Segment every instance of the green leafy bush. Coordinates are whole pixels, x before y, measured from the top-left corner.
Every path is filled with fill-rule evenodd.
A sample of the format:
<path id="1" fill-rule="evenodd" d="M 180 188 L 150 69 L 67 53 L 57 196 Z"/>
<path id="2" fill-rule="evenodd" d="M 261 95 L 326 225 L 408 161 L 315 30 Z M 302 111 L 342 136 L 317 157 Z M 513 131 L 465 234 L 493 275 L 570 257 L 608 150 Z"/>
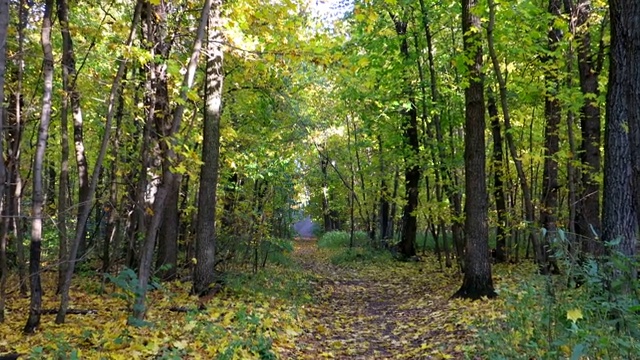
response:
<path id="1" fill-rule="evenodd" d="M 578 262 L 573 260 L 566 248 L 559 248 L 555 256 L 567 271 L 565 275 L 547 276 L 535 275 L 520 284 L 517 288 L 501 289 L 499 296 L 504 299 L 507 311 L 503 320 L 486 328 L 481 326 L 482 358 L 495 359 L 557 359 L 561 358 L 578 359 L 640 359 L 640 287 L 635 275 L 637 264 L 620 254 L 614 254 L 597 259 L 588 259 Z M 575 279 L 581 279 L 576 285 Z"/>

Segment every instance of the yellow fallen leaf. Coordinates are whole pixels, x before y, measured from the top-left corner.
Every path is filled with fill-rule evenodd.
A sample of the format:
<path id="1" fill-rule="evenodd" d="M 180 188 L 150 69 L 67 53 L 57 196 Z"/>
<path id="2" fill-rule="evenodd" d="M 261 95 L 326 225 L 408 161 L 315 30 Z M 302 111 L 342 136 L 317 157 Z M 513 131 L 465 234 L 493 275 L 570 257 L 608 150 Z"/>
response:
<path id="1" fill-rule="evenodd" d="M 577 320 L 582 319 L 583 319 L 583 315 L 581 311 L 582 310 L 575 308 L 577 309 L 568 310 L 566 315 L 568 319 L 574 322 L 574 324 Z"/>

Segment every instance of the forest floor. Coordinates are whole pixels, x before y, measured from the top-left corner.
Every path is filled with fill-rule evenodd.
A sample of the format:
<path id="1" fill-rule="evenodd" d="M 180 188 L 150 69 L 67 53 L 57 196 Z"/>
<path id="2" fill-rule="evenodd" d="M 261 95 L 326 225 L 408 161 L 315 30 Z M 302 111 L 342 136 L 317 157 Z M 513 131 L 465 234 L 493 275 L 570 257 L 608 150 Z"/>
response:
<path id="1" fill-rule="evenodd" d="M 140 326 L 127 325 L 136 293 L 137 278 L 132 270 L 122 269 L 109 276 L 110 281 L 90 268 L 78 274 L 74 280 L 71 293 L 71 306 L 76 312 L 68 315 L 65 324 L 54 324 L 59 298 L 55 293 L 56 272 L 43 272 L 43 314 L 39 330 L 33 335 L 21 334 L 29 307 L 29 297 L 19 294 L 15 273 L 9 279 L 6 319 L 0 326 L 0 356 L 10 353 L 22 354 L 21 359 L 242 359 L 434 359 L 476 358 L 481 350 L 477 344 L 482 326 L 504 318 L 505 303 L 502 299 L 473 302 L 449 298 L 461 284 L 461 276 L 453 269 L 441 269 L 434 255 L 424 255 L 419 262 L 398 262 L 388 254 L 372 252 L 363 248 L 319 248 L 315 239 L 299 239 L 294 241 L 293 253 L 277 253 L 280 260 L 273 259 L 262 269 L 254 273 L 245 265 L 227 273 L 225 286 L 214 295 L 204 298 L 189 295 L 191 284 L 188 280 L 163 283 L 148 293 L 146 322 Z M 514 282 L 507 276 L 493 275 L 498 289 Z"/>
<path id="2" fill-rule="evenodd" d="M 314 277 L 315 302 L 306 305 L 307 316 L 301 336 L 297 339 L 295 349 L 283 354 L 283 358 L 313 359 L 324 358 L 351 359 L 456 359 L 475 356 L 476 323 L 492 321 L 500 317 L 499 303 L 483 301 L 474 302 L 449 299 L 461 284 L 461 276 L 451 269 L 440 270 L 436 257 L 431 256 L 425 257 L 419 262 L 400 262 L 392 260 L 370 262 L 366 261 L 337 265 L 329 259 L 337 253 L 326 249 L 319 249 L 313 239 L 296 241 L 293 257 L 301 265 L 302 271 Z"/>

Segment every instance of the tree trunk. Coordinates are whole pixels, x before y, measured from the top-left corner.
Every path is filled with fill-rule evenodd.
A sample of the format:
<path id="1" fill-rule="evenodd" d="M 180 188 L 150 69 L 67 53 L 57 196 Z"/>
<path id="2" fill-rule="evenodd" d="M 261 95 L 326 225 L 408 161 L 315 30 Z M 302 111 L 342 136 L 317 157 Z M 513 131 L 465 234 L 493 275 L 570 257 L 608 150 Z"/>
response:
<path id="1" fill-rule="evenodd" d="M 207 62 L 206 71 L 207 77 L 206 81 L 205 98 L 206 103 L 203 136 L 203 164 L 201 168 L 198 208 L 198 225 L 196 237 L 196 264 L 194 274 L 193 292 L 199 295 L 204 295 L 209 292 L 216 279 L 215 264 L 216 235 L 215 230 L 216 204 L 217 200 L 216 193 L 218 180 L 220 133 L 220 120 L 222 108 L 222 93 L 224 76 L 223 67 L 223 47 L 224 40 L 220 22 L 222 0 L 213 0 L 209 17 Z"/>
<path id="2" fill-rule="evenodd" d="M 409 258 L 416 255 L 415 244 L 417 232 L 417 218 L 416 211 L 418 206 L 419 194 L 419 183 L 421 175 L 421 171 L 418 164 L 419 148 L 419 144 L 417 120 L 417 110 L 415 102 L 415 96 L 408 76 L 405 72 L 405 92 L 409 105 L 407 109 L 403 109 L 403 139 L 408 155 L 405 159 L 405 198 L 406 202 L 403 208 L 402 229 L 402 234 L 399 246 L 400 254 L 405 258 Z M 395 15 L 391 15 L 394 23 L 396 32 L 400 39 L 400 51 L 404 59 L 407 64 L 411 61 L 407 36 L 407 22 Z"/>
<path id="3" fill-rule="evenodd" d="M 6 58 L 7 34 L 9 19 L 9 4 L 8 0 L 0 0 L 0 101 L 4 102 L 5 97 L 4 91 L 6 68 Z M 1 221 L 0 242 L 0 323 L 4 322 L 5 298 L 6 280 L 8 275 L 7 256 L 7 239 L 6 235 L 7 231 L 7 219 L 3 218 Z M 4 159 L 0 159 L 0 201 L 4 202 L 5 196 L 6 171 Z M 5 117 L 4 104 L 0 108 L 0 156 L 4 156 L 4 149 L 2 140 L 4 133 L 4 128 L 6 121 Z M 2 211 L 0 214 L 5 215 L 6 211 Z"/>
<path id="4" fill-rule="evenodd" d="M 499 96 L 504 119 L 505 133 L 508 149 L 514 163 L 519 181 L 522 188 L 524 206 L 525 220 L 531 225 L 535 223 L 535 210 L 532 199 L 532 192 L 523 167 L 522 162 L 518 155 L 513 137 L 510 117 L 510 113 L 507 94 L 507 83 L 502 73 L 494 45 L 493 30 L 495 23 L 495 4 L 493 0 L 489 0 L 490 19 L 487 29 L 488 49 L 492 64 L 493 69 L 499 86 Z M 534 247 L 534 255 L 536 262 L 540 264 L 543 262 L 542 255 L 539 250 L 539 242 L 536 228 L 530 231 L 530 239 Z"/>
<path id="5" fill-rule="evenodd" d="M 600 94 L 598 86 L 598 79 L 601 71 L 604 48 L 601 42 L 597 57 L 593 55 L 591 47 L 591 38 L 589 21 L 590 9 L 589 0 L 580 0 L 575 8 L 576 26 L 579 30 L 576 37 L 578 41 L 578 53 L 577 51 L 580 86 L 585 101 L 580 110 L 580 116 L 582 139 L 580 146 L 580 158 L 582 166 L 581 187 L 576 206 L 576 232 L 581 242 L 583 251 L 593 255 L 601 254 L 605 251 L 598 240 L 600 234 L 600 185 L 597 178 L 601 170 L 601 157 L 600 153 L 601 139 L 601 114 L 597 99 Z"/>
<path id="6" fill-rule="evenodd" d="M 472 12 L 477 4 L 477 0 L 462 0 L 462 21 L 464 48 L 471 62 L 468 71 L 469 84 L 465 90 L 465 184 L 466 193 L 465 204 L 465 233 L 466 237 L 465 268 L 463 283 L 461 287 L 453 296 L 457 297 L 476 299 L 485 296 L 492 298 L 497 296 L 493 288 L 488 240 L 488 212 L 485 161 L 485 110 L 482 67 L 481 26 L 479 17 Z"/>
<path id="7" fill-rule="evenodd" d="M 638 96 L 640 89 L 640 73 L 637 68 L 640 54 L 640 3 L 634 0 L 610 0 L 611 28 L 610 67 L 606 111 L 606 118 L 604 156 L 603 233 L 602 237 L 604 242 L 619 241 L 615 248 L 631 260 L 635 254 L 638 232 L 637 205 L 634 201 L 634 181 L 638 171 L 631 166 L 637 164 L 637 149 L 631 149 L 631 145 L 638 146 L 636 136 L 640 122 L 638 109 L 639 103 Z"/>
<path id="8" fill-rule="evenodd" d="M 557 57 L 555 53 L 562 36 L 561 30 L 554 26 L 556 19 L 560 17 L 562 4 L 561 0 L 549 0 L 548 12 L 553 16 L 551 22 L 551 28 L 548 34 L 548 45 L 550 54 L 544 60 L 548 69 L 545 78 L 547 92 L 545 94 L 545 120 L 546 118 L 543 175 L 541 206 L 541 224 L 546 231 L 543 243 L 542 254 L 543 262 L 540 267 L 541 272 L 545 274 L 550 272 L 559 273 L 559 269 L 553 255 L 554 250 L 550 247 L 556 239 L 557 233 L 558 191 L 559 186 L 558 179 L 558 164 L 556 156 L 559 151 L 559 127 L 561 119 L 561 107 L 558 97 L 559 85 L 556 65 Z"/>
<path id="9" fill-rule="evenodd" d="M 114 117 L 115 111 L 116 98 L 119 92 L 119 87 L 125 71 L 127 63 L 126 59 L 119 59 L 120 64 L 112 83 L 107 105 L 107 110 L 105 124 L 105 128 L 98 157 L 91 177 L 91 181 L 89 189 L 89 196 L 87 202 L 91 203 L 95 194 L 103 163 L 105 157 L 110 136 L 112 121 Z M 69 262 L 61 293 L 60 305 L 55 322 L 58 324 L 64 323 L 69 302 L 69 292 L 78 252 L 82 238 L 85 233 L 85 226 L 90 214 L 91 206 L 85 207 L 77 224 L 75 234 L 71 246 L 68 258 Z M 140 14 L 141 1 L 138 1 L 133 15 L 132 24 L 126 44 L 130 46 L 135 36 L 135 30 Z"/>
<path id="10" fill-rule="evenodd" d="M 138 283 L 139 293 L 134 306 L 133 317 L 138 320 L 142 320 L 146 313 L 146 293 L 151 274 L 151 266 L 157 233 L 164 215 L 164 206 L 167 193 L 175 184 L 175 174 L 168 170 L 163 172 L 162 181 L 157 191 L 153 205 L 151 223 L 148 230 L 142 247 L 138 277 Z M 180 93 L 180 102 L 173 112 L 173 120 L 171 128 L 167 135 L 167 141 L 173 141 L 180 128 L 184 112 L 184 105 L 187 99 L 187 92 L 192 88 L 199 58 L 201 51 L 202 40 L 204 36 L 206 24 L 207 24 L 211 7 L 211 0 L 205 0 L 202 10 L 199 24 L 194 41 L 192 52 L 183 81 Z M 167 153 L 163 155 L 170 161 L 176 161 L 177 157 L 171 146 L 167 146 Z"/>
<path id="11" fill-rule="evenodd" d="M 76 78 L 75 59 L 72 39 L 69 29 L 68 5 L 66 0 L 57 0 L 57 14 L 60 25 L 63 42 L 62 62 L 63 88 L 64 93 L 60 119 L 61 123 L 61 159 L 58 194 L 58 229 L 60 237 L 59 244 L 59 254 L 58 285 L 57 294 L 62 290 L 68 262 L 68 246 L 67 215 L 69 199 L 68 189 L 69 183 L 69 156 L 68 119 L 69 107 L 72 111 L 74 122 L 74 141 L 78 136 L 80 145 L 76 144 L 76 156 L 79 178 L 79 186 L 81 197 L 87 193 L 84 187 L 88 185 L 86 173 L 86 160 L 84 156 L 84 151 L 82 137 L 82 115 L 80 106 L 79 95 L 75 88 Z M 79 205 L 83 206 L 82 202 L 87 200 L 79 198 Z M 78 211 L 78 216 L 82 213 Z"/>
<path id="12" fill-rule="evenodd" d="M 507 262 L 506 242 L 507 212 L 505 198 L 503 181 L 504 175 L 504 170 L 503 150 L 501 130 L 498 114 L 497 104 L 491 88 L 489 88 L 488 103 L 488 112 L 490 119 L 493 142 L 493 162 L 492 162 L 494 174 L 493 178 L 494 182 L 494 187 L 493 191 L 496 207 L 497 216 L 496 241 L 496 254 L 495 258 L 496 262 Z"/>
<path id="13" fill-rule="evenodd" d="M 30 264 L 29 268 L 30 280 L 30 297 L 29 316 L 23 331 L 27 333 L 34 333 L 39 326 L 42 297 L 42 290 L 40 274 L 40 266 L 44 197 L 43 184 L 43 168 L 52 109 L 53 73 L 54 60 L 51 41 L 52 16 L 53 8 L 53 0 L 46 0 L 41 29 L 41 44 L 43 51 L 43 94 L 41 115 L 35 154 L 33 162 L 33 189 L 32 212 L 32 226 L 30 248 Z"/>

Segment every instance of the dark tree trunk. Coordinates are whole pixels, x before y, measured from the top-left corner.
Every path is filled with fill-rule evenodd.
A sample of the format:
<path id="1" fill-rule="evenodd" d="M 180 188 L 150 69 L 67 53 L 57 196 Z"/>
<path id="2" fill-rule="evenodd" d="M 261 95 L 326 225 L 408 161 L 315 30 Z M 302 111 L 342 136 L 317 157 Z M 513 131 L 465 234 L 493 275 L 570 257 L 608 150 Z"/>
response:
<path id="1" fill-rule="evenodd" d="M 169 94 L 166 62 L 169 58 L 171 43 L 167 41 L 167 4 L 161 3 L 157 5 L 149 5 L 146 20 L 147 36 L 155 54 L 163 62 L 150 65 L 149 71 L 153 72 L 152 79 L 152 86 L 154 90 L 153 103 L 154 108 L 153 116 L 156 132 L 160 137 L 157 141 L 161 150 L 160 154 L 168 153 L 168 143 L 162 139 L 171 134 L 172 120 L 170 113 Z M 156 261 L 156 269 L 164 268 L 159 274 L 160 278 L 167 280 L 173 279 L 176 275 L 179 228 L 179 211 L 178 207 L 181 176 L 172 172 L 173 165 L 167 157 L 159 159 L 162 164 L 163 172 L 171 171 L 174 177 L 171 188 L 167 188 L 167 193 L 164 206 L 164 214 L 158 238 L 158 255 Z"/>
<path id="2" fill-rule="evenodd" d="M 106 155 L 111 130 L 111 126 L 115 111 L 116 98 L 119 91 L 120 82 L 123 77 L 126 66 L 126 60 L 120 59 L 120 63 L 112 84 L 107 103 L 107 110 L 105 122 L 105 130 L 102 139 L 99 152 L 91 178 L 91 182 L 89 186 L 89 191 L 88 202 L 90 203 L 94 197 L 97 187 L 102 168 L 102 164 Z M 61 293 L 60 306 L 55 320 L 57 324 L 64 323 L 69 303 L 69 292 L 78 252 L 86 224 L 89 217 L 91 207 L 85 207 L 76 227 L 76 231 L 69 252 L 69 262 Z M 135 32 L 135 27 L 139 17 L 140 7 L 141 1 L 138 1 L 134 12 L 132 29 L 131 29 L 126 43 L 129 47 L 133 40 Z"/>
<path id="3" fill-rule="evenodd" d="M 507 219 L 507 213 L 503 182 L 504 174 L 503 144 L 497 106 L 493 91 L 489 88 L 488 101 L 488 112 L 490 119 L 493 142 L 493 175 L 494 185 L 493 192 L 496 206 L 497 218 L 495 258 L 496 262 L 507 262 L 506 242 L 507 232 L 506 233 Z"/>
<path id="4" fill-rule="evenodd" d="M 83 118 L 80 100 L 80 95 L 76 88 L 76 80 L 77 76 L 73 43 L 71 34 L 69 30 L 69 14 L 68 5 L 66 0 L 57 0 L 57 12 L 58 18 L 61 28 L 61 32 L 63 43 L 62 62 L 63 68 L 63 85 L 65 93 L 65 112 L 63 120 L 66 134 L 66 129 L 67 117 L 66 113 L 70 107 L 73 120 L 73 126 L 75 153 L 78 176 L 78 202 L 76 219 L 78 223 L 85 208 L 92 206 L 88 201 L 90 184 L 89 181 L 88 164 L 85 152 L 83 130 Z M 66 160 L 63 156 L 63 166 L 62 173 L 66 170 L 66 174 L 60 174 L 60 179 L 66 183 L 59 186 L 67 186 L 68 178 L 68 138 L 64 133 L 62 141 L 67 143 L 66 148 Z M 84 228 L 78 256 L 81 257 L 85 254 L 87 246 L 86 241 L 86 228 Z M 63 204 L 62 208 L 65 212 L 67 207 Z M 67 202 L 66 193 L 60 195 L 65 195 L 65 199 L 61 199 Z M 67 226 L 63 222 L 60 226 Z M 64 230 L 66 238 L 66 227 Z M 66 268 L 63 265 L 62 271 Z M 62 178 L 66 176 L 66 180 Z M 66 260 L 66 253 L 64 257 Z"/>
<path id="5" fill-rule="evenodd" d="M 638 165 L 637 149 L 631 149 L 631 145 L 638 146 L 636 134 L 640 123 L 639 110 L 640 103 L 638 96 L 640 89 L 640 74 L 637 63 L 640 59 L 640 3 L 634 0 L 610 0 L 611 30 L 610 67 L 606 111 L 605 143 L 604 150 L 603 230 L 602 238 L 604 242 L 619 241 L 616 249 L 631 259 L 635 254 L 638 233 L 637 204 L 634 200 L 634 176 L 639 172 L 631 165 Z"/>
<path id="6" fill-rule="evenodd" d="M 409 103 L 409 108 L 403 110 L 403 138 L 405 146 L 409 155 L 405 158 L 405 198 L 406 202 L 403 208 L 402 229 L 402 234 L 399 246 L 400 254 L 405 258 L 409 258 L 416 255 L 415 244 L 417 232 L 417 218 L 416 211 L 418 206 L 419 194 L 419 183 L 421 175 L 421 171 L 418 164 L 419 148 L 419 144 L 417 118 L 417 111 L 414 92 L 407 74 L 405 74 L 405 90 Z M 407 65 L 410 61 L 409 47 L 407 35 L 407 22 L 395 15 L 392 15 L 397 35 L 400 37 L 400 51 Z"/>
<path id="7" fill-rule="evenodd" d="M 482 67 L 481 26 L 479 17 L 473 14 L 473 9 L 477 4 L 477 0 L 462 0 L 462 21 L 464 45 L 465 51 L 472 62 L 468 68 L 469 85 L 465 90 L 465 187 L 466 191 L 465 214 L 465 233 L 466 237 L 465 270 L 462 287 L 453 295 L 457 297 L 476 299 L 485 296 L 491 298 L 497 296 L 493 287 L 488 239 L 488 198 L 486 182 L 485 155 L 485 110 Z"/>
<path id="8" fill-rule="evenodd" d="M 198 206 L 198 215 L 196 237 L 196 264 L 194 274 L 193 290 L 195 294 L 204 295 L 209 292 L 216 279 L 215 266 L 216 235 L 215 230 L 216 204 L 216 192 L 218 180 L 219 160 L 220 122 L 222 107 L 222 95 L 224 75 L 223 68 L 223 47 L 224 39 L 221 24 L 221 14 L 222 0 L 213 0 L 209 17 L 207 57 L 205 98 L 206 102 L 203 138 L 203 164 L 201 170 Z"/>
<path id="9" fill-rule="evenodd" d="M 548 34 L 548 45 L 550 54 L 544 60 L 548 69 L 545 78 L 547 92 L 545 96 L 545 120 L 546 118 L 543 175 L 541 207 L 541 225 L 547 230 L 543 241 L 542 256 L 543 262 L 540 266 L 541 273 L 558 273 L 559 269 L 553 255 L 554 249 L 550 248 L 557 235 L 558 187 L 558 163 L 555 156 L 559 151 L 559 127 L 561 119 L 561 107 L 558 97 L 559 85 L 555 65 L 558 57 L 554 54 L 562 37 L 561 30 L 553 26 L 555 20 L 561 15 L 562 0 L 549 0 L 548 12 L 553 16 L 551 23 L 552 27 Z"/>
<path id="10" fill-rule="evenodd" d="M 497 55 L 495 50 L 493 34 L 493 30 L 495 23 L 495 4 L 493 0 L 489 0 L 490 19 L 487 29 L 488 47 L 489 55 L 491 59 L 493 68 L 499 87 L 499 93 L 501 106 L 503 113 L 505 132 L 505 137 L 510 155 L 514 163 L 521 188 L 523 196 L 525 220 L 530 224 L 535 224 L 535 210 L 532 199 L 532 191 L 523 168 L 522 161 L 517 152 L 513 137 L 510 117 L 510 113 L 507 95 L 507 84 L 506 80 L 503 76 Z M 534 248 L 534 254 L 536 262 L 540 264 L 543 262 L 542 255 L 539 249 L 539 242 L 537 234 L 537 229 L 532 229 L 529 236 Z M 516 256 L 518 256 L 517 249 Z"/>
<path id="11" fill-rule="evenodd" d="M 53 8 L 53 0 L 46 0 L 41 29 L 41 44 L 43 51 L 43 89 L 42 108 L 36 148 L 33 164 L 33 189 L 32 212 L 32 224 L 30 248 L 30 264 L 29 268 L 30 284 L 30 297 L 29 316 L 23 330 L 26 333 L 34 333 L 39 325 L 42 300 L 42 291 L 40 270 L 44 197 L 43 180 L 43 169 L 52 109 L 53 75 L 54 60 L 51 41 L 52 16 Z"/>
<path id="12" fill-rule="evenodd" d="M 598 78 L 601 71 L 604 47 L 601 43 L 597 56 L 592 53 L 591 38 L 589 21 L 590 7 L 588 0 L 580 0 L 575 8 L 578 46 L 577 54 L 580 85 L 585 101 L 580 110 L 580 116 L 582 139 L 580 146 L 580 158 L 582 166 L 581 189 L 576 206 L 576 232 L 582 244 L 582 250 L 593 255 L 602 254 L 604 250 L 601 243 L 597 239 L 600 235 L 600 186 L 597 177 L 601 170 L 601 157 L 600 153 L 601 139 L 601 112 L 597 100 L 600 94 L 598 86 Z"/>
<path id="13" fill-rule="evenodd" d="M 5 97 L 4 91 L 6 68 L 6 54 L 7 34 L 9 19 L 9 4 L 8 0 L 0 0 L 0 101 L 4 102 Z M 0 323 L 4 322 L 5 298 L 6 281 L 8 269 L 7 262 L 7 218 L 0 219 Z M 2 140 L 4 131 L 4 127 L 6 123 L 4 105 L 0 106 L 0 154 L 3 158 L 0 161 L 0 201 L 4 202 L 5 196 L 6 171 L 4 159 L 4 149 Z M 2 211 L 0 215 L 5 215 L 7 211 Z"/>

